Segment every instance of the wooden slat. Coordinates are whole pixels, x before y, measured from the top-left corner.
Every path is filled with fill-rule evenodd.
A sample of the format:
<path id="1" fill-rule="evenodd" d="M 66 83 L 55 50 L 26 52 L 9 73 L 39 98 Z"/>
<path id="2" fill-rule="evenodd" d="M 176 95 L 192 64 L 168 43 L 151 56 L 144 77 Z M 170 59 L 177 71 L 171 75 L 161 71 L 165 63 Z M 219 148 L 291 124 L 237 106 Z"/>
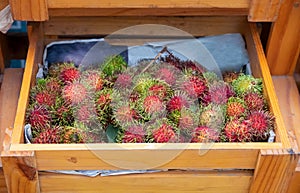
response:
<path id="1" fill-rule="evenodd" d="M 0 193 L 7 193 L 6 181 L 5 180 L 4 173 L 2 167 L 0 169 Z"/>
<path id="2" fill-rule="evenodd" d="M 275 151 L 271 150 L 262 150 L 259 157 L 255 171 L 252 183 L 250 189 L 251 193 L 273 192 L 280 193 L 286 193 L 291 178 L 295 169 L 298 160 L 298 156 L 292 152 L 284 150 Z"/>
<path id="3" fill-rule="evenodd" d="M 40 189 L 38 177 L 38 172 L 36 168 L 36 161 L 34 156 L 34 152 L 28 152 L 24 151 L 20 152 L 14 152 L 9 150 L 11 142 L 11 138 L 13 130 L 12 128 L 6 128 L 5 135 L 3 143 L 3 150 L 1 153 L 1 158 L 3 166 L 3 169 L 7 187 L 9 193 L 36 193 L 40 192 Z"/>
<path id="4" fill-rule="evenodd" d="M 118 150 L 78 151 L 79 150 L 71 151 L 40 151 L 36 150 L 37 163 L 39 170 L 75 170 L 112 169 L 149 169 L 153 168 L 168 169 L 216 169 L 230 169 L 234 168 L 243 169 L 254 169 L 256 163 L 259 150 L 207 150 L 202 156 L 200 150 L 186 150 L 182 152 L 178 150 L 152 150 L 125 150 Z"/>
<path id="5" fill-rule="evenodd" d="M 247 35 L 245 36 L 247 43 L 247 49 L 249 54 L 251 66 L 254 76 L 262 78 L 263 80 L 265 91 L 270 108 L 276 118 L 276 128 L 277 138 L 279 137 L 281 142 L 285 148 L 291 148 L 291 146 L 287 136 L 287 134 L 279 106 L 278 105 L 278 100 L 275 91 L 273 83 L 268 66 L 260 40 L 259 34 L 257 32 L 256 28 L 256 24 L 251 23 L 250 26 L 251 36 Z"/>
<path id="6" fill-rule="evenodd" d="M 86 36 L 91 35 L 107 35 L 122 29 L 136 25 L 145 24 L 158 24 L 170 26 L 183 30 L 191 34 L 196 36 L 213 35 L 227 33 L 232 33 L 242 31 L 244 31 L 246 18 L 244 17 L 137 17 L 82 17 L 84 18 L 76 17 L 55 17 L 44 23 L 45 31 L 45 35 L 82 35 Z M 163 31 L 156 34 L 164 34 Z"/>
<path id="7" fill-rule="evenodd" d="M 1 87 L 0 96 L 0 132 L 1 130 L 0 144 L 2 144 L 4 138 L 5 129 L 13 126 L 17 107 L 18 101 L 21 85 L 21 83 L 23 75 L 23 69 L 13 69 L 7 68 L 5 71 L 3 82 Z M 2 151 L 2 145 L 0 147 L 0 151 Z"/>
<path id="8" fill-rule="evenodd" d="M 71 1 L 65 0 L 48 0 L 48 7 L 51 8 L 181 8 L 238 8 L 249 8 L 249 0 L 226 0 L 228 1 L 220 0 L 204 0 L 200 1 L 196 0 L 172 0 L 168 1 L 152 0 L 145 1 L 129 0 L 125 1 L 119 0 L 110 1 L 112 0 L 104 0 L 100 1 L 96 0 L 84 0 L 86 1 L 76 0 Z"/>
<path id="9" fill-rule="evenodd" d="M 46 193 L 49 192 L 76 192 L 80 193 L 91 192 L 128 193 L 144 193 L 155 192 L 168 193 L 166 192 L 179 193 L 185 192 L 198 193 L 247 193 L 249 189 L 249 185 L 253 174 L 251 171 L 238 171 L 208 172 L 194 171 L 190 172 L 186 171 L 177 171 L 172 172 L 164 172 L 148 174 L 139 174 L 115 176 L 101 177 L 99 176 L 94 178 L 77 176 L 47 173 L 39 173 L 41 187 L 41 191 Z M 76 188 L 74 188 L 74 184 L 76 184 Z"/>
<path id="10" fill-rule="evenodd" d="M 300 192 L 300 167 L 297 167 L 295 172 L 289 185 L 289 188 L 287 193 L 296 193 Z"/>
<path id="11" fill-rule="evenodd" d="M 248 8 L 196 8 L 192 7 L 188 8 L 158 8 L 152 7 L 154 8 L 49 8 L 49 16 L 68 16 L 66 17 L 75 16 L 204 16 L 208 15 L 212 16 L 216 16 L 221 15 L 219 16 L 229 15 L 234 16 L 238 15 L 239 16 L 244 15 L 245 17 L 248 13 Z"/>
<path id="12" fill-rule="evenodd" d="M 48 12 L 47 1 L 45 0 L 9 0 L 11 7 L 14 19 L 16 20 L 35 21 L 44 21 L 48 19 Z"/>
<path id="13" fill-rule="evenodd" d="M 36 26 L 34 27 L 29 27 L 28 31 L 30 44 L 28 50 L 28 52 L 25 66 L 24 75 L 22 82 L 22 86 L 18 103 L 18 105 L 15 122 L 14 125 L 14 131 L 12 138 L 12 142 L 15 143 L 23 142 L 23 128 L 26 110 L 28 101 L 29 91 L 31 87 L 34 82 L 38 66 L 38 63 L 41 62 L 42 58 L 44 44 L 43 43 L 42 29 L 40 24 L 36 24 Z"/>
<path id="14" fill-rule="evenodd" d="M 276 20 L 278 15 L 279 9 L 282 1 L 280 0 L 251 0 L 250 3 L 250 8 L 248 18 L 249 21 L 254 22 L 265 22 L 267 21 L 272 22 Z"/>
<path id="15" fill-rule="evenodd" d="M 8 4 L 9 3 L 8 0 L 1 0 L 0 3 L 0 11 L 5 8 Z"/>
<path id="16" fill-rule="evenodd" d="M 287 0 L 282 4 L 277 21 L 273 24 L 267 45 L 266 54 L 269 66 L 270 66 L 271 74 L 276 75 L 292 75 L 294 71 L 300 51 L 300 0 Z"/>

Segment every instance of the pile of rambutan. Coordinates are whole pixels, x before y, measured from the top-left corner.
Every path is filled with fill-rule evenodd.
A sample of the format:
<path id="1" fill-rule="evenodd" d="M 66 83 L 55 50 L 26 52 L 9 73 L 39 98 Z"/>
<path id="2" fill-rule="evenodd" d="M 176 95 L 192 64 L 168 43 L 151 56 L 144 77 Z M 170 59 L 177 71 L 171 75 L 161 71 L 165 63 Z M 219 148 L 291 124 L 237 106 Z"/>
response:
<path id="1" fill-rule="evenodd" d="M 182 60 L 174 56 L 171 52 L 167 51 L 167 55 L 151 60 L 141 60 L 133 67 L 129 67 L 123 57 L 118 55 L 110 56 L 101 65 L 82 71 L 72 63 L 52 64 L 45 79 L 39 79 L 30 92 L 30 100 L 26 115 L 26 123 L 31 125 L 33 137 L 32 143 L 104 143 L 108 142 L 127 143 L 166 143 L 171 142 L 188 143 L 227 142 L 263 142 L 268 140 L 270 131 L 275 129 L 274 124 L 275 119 L 268 107 L 264 95 L 262 80 L 239 72 L 225 72 L 221 78 L 213 72 L 208 71 L 198 63 L 188 60 Z"/>

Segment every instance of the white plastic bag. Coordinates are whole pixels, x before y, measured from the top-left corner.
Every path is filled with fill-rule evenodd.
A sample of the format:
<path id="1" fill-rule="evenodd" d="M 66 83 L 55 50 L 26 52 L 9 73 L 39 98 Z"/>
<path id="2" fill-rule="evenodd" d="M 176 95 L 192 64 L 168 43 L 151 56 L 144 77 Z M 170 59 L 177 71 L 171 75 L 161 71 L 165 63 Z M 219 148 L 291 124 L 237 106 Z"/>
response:
<path id="1" fill-rule="evenodd" d="M 0 11 L 0 30 L 2 33 L 6 33 L 10 28 L 13 22 L 13 18 L 11 12 L 10 5 L 9 5 L 4 8 L 4 9 Z"/>

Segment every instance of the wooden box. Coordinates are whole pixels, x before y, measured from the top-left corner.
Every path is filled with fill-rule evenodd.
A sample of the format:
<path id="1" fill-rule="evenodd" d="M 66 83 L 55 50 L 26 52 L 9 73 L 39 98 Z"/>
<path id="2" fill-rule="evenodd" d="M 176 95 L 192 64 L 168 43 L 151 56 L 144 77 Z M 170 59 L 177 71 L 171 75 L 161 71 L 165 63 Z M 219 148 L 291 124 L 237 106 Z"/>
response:
<path id="1" fill-rule="evenodd" d="M 118 17 L 54 17 L 44 23 L 31 23 L 28 28 L 30 45 L 28 51 L 27 59 L 15 122 L 13 130 L 8 130 L 5 141 L 6 146 L 2 156 L 3 164 L 9 191 L 12 192 L 139 192 L 254 192 L 285 192 L 296 163 L 294 153 L 289 142 L 277 100 L 269 70 L 260 40 L 257 28 L 255 23 L 248 23 L 246 17 L 203 17 L 195 16 L 173 17 L 150 16 L 141 18 L 134 16 Z M 276 118 L 276 141 L 272 143 L 217 143 L 207 146 L 200 144 L 93 144 L 88 146 L 84 144 L 24 144 L 24 121 L 30 87 L 34 85 L 38 64 L 42 62 L 43 51 L 45 44 L 55 40 L 109 34 L 119 29 L 138 24 L 145 24 L 148 23 L 163 24 L 176 27 L 196 36 L 214 35 L 228 33 L 241 33 L 245 39 L 253 75 L 262 78 L 268 103 Z M 44 172 L 46 170 L 85 170 L 108 169 L 121 169 L 117 166 L 122 166 L 126 168 L 143 169 L 153 165 L 155 169 L 169 170 L 157 173 L 102 177 L 98 176 L 93 178 Z M 176 154 L 173 158 L 166 161 L 166 156 Z"/>

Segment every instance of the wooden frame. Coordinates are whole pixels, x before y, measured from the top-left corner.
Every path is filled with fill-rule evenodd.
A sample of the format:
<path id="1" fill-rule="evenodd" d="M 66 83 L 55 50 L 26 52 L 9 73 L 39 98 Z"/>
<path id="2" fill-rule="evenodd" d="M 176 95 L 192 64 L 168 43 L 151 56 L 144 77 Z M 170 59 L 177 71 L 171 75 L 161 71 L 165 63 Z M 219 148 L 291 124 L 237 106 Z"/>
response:
<path id="1" fill-rule="evenodd" d="M 250 22 L 251 21 L 275 21 L 277 17 L 281 2 L 280 0 L 229 0 L 225 1 L 221 0 L 213 0 L 215 1 L 207 0 L 200 1 L 194 0 L 183 0 L 161 1 L 156 0 L 144 1 L 129 0 L 127 1 L 117 0 L 113 1 L 107 0 L 102 1 L 92 0 L 83 1 L 79 0 L 71 1 L 63 0 L 10 0 L 14 17 L 15 19 L 19 20 L 42 21 L 48 20 L 50 16 L 98 16 L 109 15 L 122 16 L 137 15 L 141 16 L 158 15 L 170 15 L 168 16 L 183 15 L 187 16 L 196 15 L 247 15 Z"/>
<path id="2" fill-rule="evenodd" d="M 157 183 L 156 177 L 178 188 L 178 192 L 183 189 L 183 184 L 190 182 L 190 192 L 197 192 L 201 188 L 208 191 L 206 175 L 213 181 L 218 181 L 211 192 L 226 192 L 229 188 L 233 192 L 285 192 L 288 187 L 288 183 L 296 166 L 297 159 L 289 142 L 281 115 L 269 70 L 262 48 L 255 24 L 248 24 L 245 17 L 157 17 L 145 17 L 141 20 L 130 17 L 105 17 L 105 19 L 97 17 L 84 18 L 80 20 L 73 18 L 72 28 L 67 27 L 72 18 L 62 18 L 52 18 L 49 22 L 32 24 L 29 28 L 29 35 L 30 43 L 16 118 L 13 132 L 8 129 L 5 141 L 7 145 L 2 154 L 3 164 L 9 191 L 16 192 L 20 189 L 26 192 L 51 191 L 71 191 L 76 183 L 82 182 L 81 188 L 77 191 L 95 191 L 102 185 L 116 184 L 120 180 L 124 180 L 123 186 L 117 186 L 110 192 L 128 192 L 131 180 L 139 180 L 140 176 L 136 175 L 129 177 L 110 177 L 106 179 L 99 177 L 92 180 L 96 185 L 92 187 L 86 182 L 90 179 L 85 177 L 43 173 L 42 170 L 79 170 L 102 169 L 115 169 L 119 168 L 96 156 L 94 152 L 99 151 L 110 159 L 119 162 L 126 162 L 135 165 L 139 169 L 144 169 L 142 163 L 147 165 L 151 157 L 161 158 L 168 153 L 172 154 L 181 147 L 183 151 L 172 160 L 156 167 L 158 169 L 177 169 L 182 170 L 193 169 L 195 172 L 181 171 L 179 173 L 165 172 L 158 174 L 144 174 L 142 177 L 145 188 L 136 190 L 147 192 L 152 185 Z M 81 29 L 86 29 L 85 35 L 107 34 L 112 32 L 118 28 L 122 28 L 128 25 L 139 24 L 147 22 L 169 24 L 191 33 L 197 36 L 231 32 L 238 32 L 244 34 L 254 75 L 263 79 L 269 104 L 276 117 L 277 132 L 277 139 L 275 143 L 214 143 L 204 155 L 199 156 L 199 151 L 204 144 L 170 144 L 159 148 L 160 144 L 133 144 L 93 144 L 88 147 L 82 144 L 23 144 L 23 131 L 25 110 L 28 102 L 29 89 L 34 82 L 35 73 L 37 69 L 37 64 L 41 62 L 44 43 L 57 39 L 62 35 L 82 35 Z M 160 189 L 168 192 L 168 185 L 161 185 Z M 228 179 L 236 179 L 235 184 L 228 184 Z M 102 27 L 98 29 L 93 28 L 95 23 Z M 240 189 L 235 188 L 236 184 L 241 184 Z M 203 185 L 199 185 L 199 180 L 203 181 Z M 230 172 L 223 171 L 231 168 Z M 64 184 L 63 188 L 57 183 Z M 62 179 L 65 184 L 57 180 Z M 196 23 L 202 25 L 192 25 Z M 226 184 L 227 188 L 223 189 Z"/>

